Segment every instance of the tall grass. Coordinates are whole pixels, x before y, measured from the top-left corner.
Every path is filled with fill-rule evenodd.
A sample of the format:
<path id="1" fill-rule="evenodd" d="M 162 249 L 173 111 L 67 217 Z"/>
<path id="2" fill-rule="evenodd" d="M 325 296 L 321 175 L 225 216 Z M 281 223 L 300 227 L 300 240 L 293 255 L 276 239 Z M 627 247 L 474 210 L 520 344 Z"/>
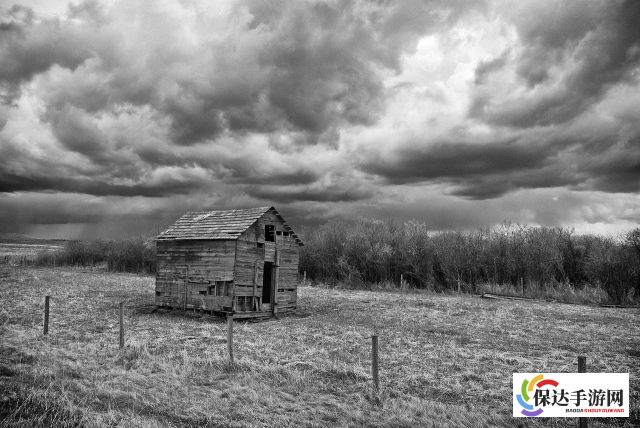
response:
<path id="1" fill-rule="evenodd" d="M 583 291 L 587 294 L 597 294 L 597 290 L 604 290 L 609 301 L 618 304 L 636 300 L 640 294 L 640 228 L 620 237 L 607 237 L 591 235 L 578 235 L 570 228 L 535 227 L 505 223 L 496 227 L 469 231 L 430 232 L 424 224 L 416 222 L 401 222 L 360 219 L 354 223 L 333 222 L 317 228 L 302 230 L 304 242 L 300 259 L 300 271 L 306 271 L 309 278 L 333 284 L 344 282 L 357 287 L 372 283 L 391 283 L 440 291 L 460 289 L 464 292 L 477 292 L 491 284 L 503 287 L 508 286 L 516 292 L 535 297 L 545 294 L 570 296 Z"/>
<path id="2" fill-rule="evenodd" d="M 39 252 L 34 262 L 38 266 L 57 266 L 61 265 L 82 266 L 94 266 L 105 265 L 108 271 L 127 272 L 141 272 L 156 273 L 156 265 L 155 244 L 151 241 L 147 241 L 139 238 L 135 239 L 116 241 L 68 241 L 63 249 L 56 251 Z"/>

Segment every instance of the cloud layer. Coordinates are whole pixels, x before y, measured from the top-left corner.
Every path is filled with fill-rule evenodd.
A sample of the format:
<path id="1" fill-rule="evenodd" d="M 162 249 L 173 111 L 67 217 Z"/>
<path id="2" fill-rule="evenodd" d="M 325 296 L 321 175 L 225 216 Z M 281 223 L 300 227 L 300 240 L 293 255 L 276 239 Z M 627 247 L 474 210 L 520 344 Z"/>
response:
<path id="1" fill-rule="evenodd" d="M 11 230 L 19 224 L 93 223 L 134 214 L 154 225 L 187 209 L 274 204 L 301 222 L 315 222 L 328 217 L 367 215 L 413 217 L 444 227 L 484 225 L 506 220 L 568 225 L 605 224 L 612 230 L 637 222 L 640 186 L 640 26 L 640 5 L 635 1 L 523 2 L 420 1 L 412 2 L 262 1 L 198 2 L 50 2 L 46 10 L 18 0 L 15 5 L 0 9 L 0 197 L 2 230 Z M 617 215 L 599 208 L 598 198 L 622 210 Z M 494 207 L 509 204 L 508 217 L 499 217 Z M 571 211 L 557 203 L 558 197 L 577 204 Z M 467 218 L 453 214 L 461 207 L 476 213 Z M 73 201 L 74 210 L 63 209 L 56 200 Z M 441 207 L 425 209 L 436 199 Z"/>

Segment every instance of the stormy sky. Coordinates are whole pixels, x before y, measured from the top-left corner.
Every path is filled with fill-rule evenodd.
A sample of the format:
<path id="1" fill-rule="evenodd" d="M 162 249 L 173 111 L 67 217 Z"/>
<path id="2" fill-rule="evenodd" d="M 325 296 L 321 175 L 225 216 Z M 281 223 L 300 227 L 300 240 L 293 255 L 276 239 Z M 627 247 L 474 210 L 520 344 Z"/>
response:
<path id="1" fill-rule="evenodd" d="M 402 1 L 86 1 L 82 2 L 10 0 L 0 3 L 0 232 L 18 232 L 40 237 L 103 238 L 155 233 L 187 210 L 273 205 L 294 225 L 312 225 L 332 219 L 374 218 L 417 219 L 436 229 L 484 227 L 506 221 L 538 225 L 575 227 L 577 231 L 614 234 L 638 226 L 640 208 L 640 1 L 466 1 L 462 0 Z"/>

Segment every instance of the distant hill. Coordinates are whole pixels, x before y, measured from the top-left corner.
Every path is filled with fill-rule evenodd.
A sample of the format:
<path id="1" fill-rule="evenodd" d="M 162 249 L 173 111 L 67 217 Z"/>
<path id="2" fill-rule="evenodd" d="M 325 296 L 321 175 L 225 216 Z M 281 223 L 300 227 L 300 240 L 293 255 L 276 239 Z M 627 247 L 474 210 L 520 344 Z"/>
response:
<path id="1" fill-rule="evenodd" d="M 43 244 L 52 243 L 61 244 L 67 241 L 63 239 L 45 239 L 35 238 L 31 236 L 23 234 L 17 233 L 0 233 L 0 242 L 11 243 L 30 243 Z"/>
<path id="2" fill-rule="evenodd" d="M 38 239 L 30 236 L 18 233 L 0 233 L 0 240 L 5 241 L 33 241 Z"/>

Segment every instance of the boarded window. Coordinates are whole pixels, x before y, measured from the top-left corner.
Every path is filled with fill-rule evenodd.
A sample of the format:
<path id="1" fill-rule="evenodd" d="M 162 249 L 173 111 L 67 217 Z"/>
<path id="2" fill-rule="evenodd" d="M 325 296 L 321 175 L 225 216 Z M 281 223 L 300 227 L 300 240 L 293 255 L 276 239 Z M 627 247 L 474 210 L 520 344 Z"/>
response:
<path id="1" fill-rule="evenodd" d="M 209 288 L 209 292 L 211 295 L 222 296 L 227 296 L 231 295 L 233 281 L 215 281 L 215 285 L 211 285 Z"/>

